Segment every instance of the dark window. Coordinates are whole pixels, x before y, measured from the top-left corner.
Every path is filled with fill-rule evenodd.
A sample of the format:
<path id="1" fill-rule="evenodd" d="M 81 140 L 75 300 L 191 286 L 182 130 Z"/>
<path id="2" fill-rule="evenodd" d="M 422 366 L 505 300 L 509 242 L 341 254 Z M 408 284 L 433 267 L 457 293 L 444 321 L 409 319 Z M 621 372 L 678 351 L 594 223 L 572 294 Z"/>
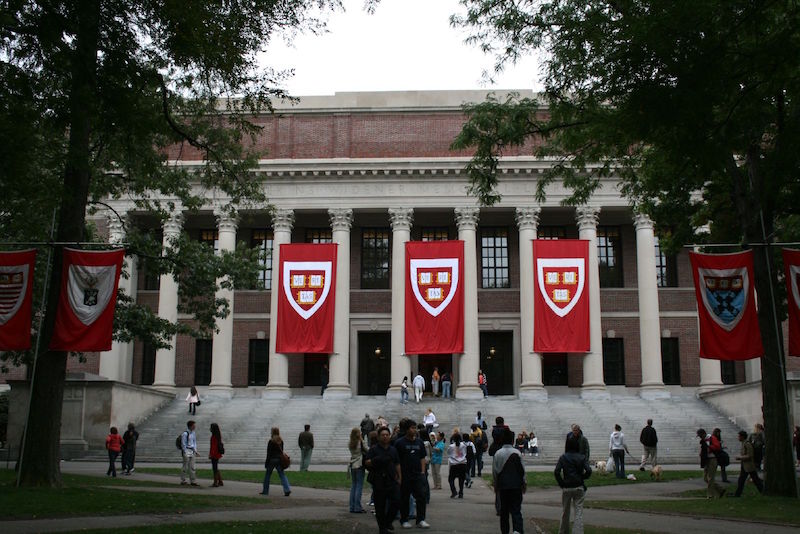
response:
<path id="1" fill-rule="evenodd" d="M 248 386 L 263 386 L 267 384 L 268 370 L 268 353 L 269 339 L 250 339 L 249 344 Z"/>
<path id="2" fill-rule="evenodd" d="M 664 384 L 671 385 L 680 385 L 681 381 L 680 376 L 679 338 L 661 338 L 662 374 Z"/>
<path id="3" fill-rule="evenodd" d="M 446 227 L 423 227 L 421 233 L 421 241 L 427 242 L 428 241 L 443 241 L 449 239 L 449 229 Z"/>
<path id="4" fill-rule="evenodd" d="M 143 344 L 143 349 L 141 377 L 141 385 L 151 385 L 154 383 L 156 356 L 156 349 L 151 343 L 145 342 Z"/>
<path id="5" fill-rule="evenodd" d="M 328 363 L 329 357 L 327 354 L 308 354 L 304 354 L 304 386 L 322 386 L 323 378 L 327 381 L 329 377 L 329 371 L 323 367 Z"/>
<path id="6" fill-rule="evenodd" d="M 254 230 L 252 236 L 251 243 L 251 247 L 258 249 L 258 261 L 261 268 L 259 272 L 258 282 L 259 286 L 267 290 L 271 289 L 272 273 L 273 232 L 268 230 Z"/>
<path id="7" fill-rule="evenodd" d="M 657 287 L 677 287 L 677 263 L 675 255 L 668 255 L 661 251 L 658 236 L 655 239 L 655 251 L 657 275 Z"/>
<path id="8" fill-rule="evenodd" d="M 545 386 L 568 386 L 568 362 L 566 353 L 542 353 L 542 381 Z"/>
<path id="9" fill-rule="evenodd" d="M 510 288 L 508 248 L 508 229 L 501 227 L 487 227 L 481 229 L 481 250 L 482 288 Z"/>
<path id="10" fill-rule="evenodd" d="M 361 285 L 362 289 L 388 289 L 390 285 L 389 269 L 390 265 L 390 230 L 382 228 L 363 228 L 362 233 L 362 246 Z"/>
<path id="11" fill-rule="evenodd" d="M 218 252 L 218 231 L 215 229 L 208 229 L 204 230 L 200 230 L 199 235 L 199 240 L 200 242 L 212 247 L 215 253 Z"/>
<path id="12" fill-rule="evenodd" d="M 540 226 L 537 230 L 537 239 L 546 239 L 550 240 L 557 239 L 564 239 L 566 235 L 565 228 L 561 226 Z"/>
<path id="13" fill-rule="evenodd" d="M 306 229 L 305 234 L 305 242 L 315 244 L 325 244 L 332 243 L 332 229 Z"/>
<path id="14" fill-rule="evenodd" d="M 200 339 L 196 340 L 195 363 L 195 377 L 194 384 L 200 386 L 209 385 L 211 380 L 212 356 L 212 340 L 205 340 Z"/>
<path id="15" fill-rule="evenodd" d="M 604 380 L 606 385 L 625 385 L 624 352 L 624 346 L 623 339 L 619 338 L 603 338 L 603 358 Z"/>
<path id="16" fill-rule="evenodd" d="M 143 257 L 140 257 L 138 263 L 138 270 L 143 273 L 143 286 L 138 289 L 155 291 L 160 289 L 160 275 L 156 272 L 153 271 L 148 268 L 150 263 L 155 263 L 155 260 L 149 260 Z"/>
<path id="17" fill-rule="evenodd" d="M 624 287 L 624 282 L 622 266 L 622 250 L 620 234 L 620 228 L 615 226 L 599 226 L 597 229 L 598 253 L 599 269 L 600 287 Z"/>
<path id="18" fill-rule="evenodd" d="M 731 360 L 724 360 L 720 362 L 721 366 L 721 373 L 722 383 L 726 385 L 735 384 L 737 383 L 736 374 L 736 362 Z"/>

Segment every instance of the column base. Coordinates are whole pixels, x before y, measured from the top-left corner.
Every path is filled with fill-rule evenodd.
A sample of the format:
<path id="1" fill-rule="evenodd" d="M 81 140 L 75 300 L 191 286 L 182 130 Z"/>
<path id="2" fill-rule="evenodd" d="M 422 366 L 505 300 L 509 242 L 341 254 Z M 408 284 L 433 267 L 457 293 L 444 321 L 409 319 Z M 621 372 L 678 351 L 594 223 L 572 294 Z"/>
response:
<path id="1" fill-rule="evenodd" d="M 611 396 L 608 390 L 603 386 L 583 386 L 581 392 L 581 398 L 585 400 L 608 400 Z"/>
<path id="2" fill-rule="evenodd" d="M 268 385 L 262 393 L 262 398 L 267 399 L 288 399 L 292 397 L 288 384 L 286 385 Z"/>
<path id="3" fill-rule="evenodd" d="M 224 399 L 231 399 L 233 396 L 233 389 L 231 385 L 215 385 L 211 384 L 206 392 L 206 396 Z"/>
<path id="4" fill-rule="evenodd" d="M 671 393 L 667 391 L 664 385 L 651 385 L 645 386 L 641 386 L 641 387 L 639 396 L 643 399 L 648 400 L 653 400 L 666 399 L 671 398 Z"/>
<path id="5" fill-rule="evenodd" d="M 349 385 L 329 385 L 325 390 L 322 396 L 323 400 L 336 399 L 350 399 L 352 396 L 352 391 Z"/>
<path id="6" fill-rule="evenodd" d="M 518 396 L 520 400 L 547 401 L 548 399 L 548 392 L 542 385 L 521 385 Z"/>
<path id="7" fill-rule="evenodd" d="M 483 392 L 478 385 L 459 385 L 455 392 L 455 398 L 465 400 L 480 400 L 484 398 Z"/>

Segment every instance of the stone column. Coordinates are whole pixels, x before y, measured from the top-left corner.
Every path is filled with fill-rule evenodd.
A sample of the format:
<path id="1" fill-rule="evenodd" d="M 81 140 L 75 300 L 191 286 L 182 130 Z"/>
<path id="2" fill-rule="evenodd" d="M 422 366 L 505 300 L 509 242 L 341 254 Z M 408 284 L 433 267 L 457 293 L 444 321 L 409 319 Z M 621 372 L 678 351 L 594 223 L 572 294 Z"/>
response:
<path id="1" fill-rule="evenodd" d="M 270 398 L 287 398 L 291 397 L 288 380 L 288 359 L 286 354 L 276 353 L 275 349 L 276 345 L 278 295 L 281 289 L 278 285 L 280 278 L 279 268 L 280 245 L 291 243 L 291 233 L 294 222 L 294 214 L 292 209 L 276 209 L 273 215 L 273 238 L 272 263 L 273 280 L 271 292 L 270 310 L 269 365 L 269 379 L 263 396 Z"/>
<path id="2" fill-rule="evenodd" d="M 157 349 L 156 356 L 155 373 L 153 387 L 167 391 L 174 391 L 175 387 L 176 341 L 176 335 L 170 341 L 171 347 L 167 349 Z M 160 276 L 158 313 L 159 318 L 175 323 L 177 322 L 178 292 L 178 284 L 172 274 L 167 273 Z M 183 218 L 179 207 L 175 207 L 176 211 L 172 212 L 170 216 L 163 224 L 163 234 L 162 249 L 167 250 L 173 246 L 173 241 L 178 239 L 182 230 Z"/>
<path id="3" fill-rule="evenodd" d="M 410 240 L 410 233 L 413 217 L 413 208 L 392 208 L 388 210 L 392 229 L 392 257 L 391 300 L 392 304 L 391 323 L 391 378 L 390 387 L 387 393 L 387 397 L 399 398 L 399 390 L 403 376 L 409 376 L 409 385 L 412 379 L 410 361 L 405 351 L 405 243 Z"/>
<path id="4" fill-rule="evenodd" d="M 760 381 L 762 377 L 761 370 L 761 358 L 755 358 L 750 360 L 746 360 L 744 364 L 745 370 L 745 381 L 749 383 L 750 382 Z"/>
<path id="5" fill-rule="evenodd" d="M 547 393 L 543 386 L 542 375 L 542 358 L 540 354 L 533 351 L 534 325 L 534 287 L 535 279 L 532 242 L 537 236 L 537 228 L 541 209 L 537 207 L 518 208 L 516 210 L 516 219 L 519 230 L 520 270 L 520 323 L 521 363 L 521 383 L 519 393 L 520 398 L 536 400 L 547 400 Z"/>
<path id="6" fill-rule="evenodd" d="M 217 319 L 216 324 L 218 331 L 213 334 L 212 355 L 212 363 L 210 389 L 218 393 L 228 394 L 232 393 L 231 373 L 232 367 L 234 310 L 234 289 L 220 288 L 215 292 L 215 299 L 226 299 L 229 303 L 230 314 L 223 319 Z M 218 238 L 218 250 L 220 254 L 224 252 L 233 252 L 236 247 L 236 234 L 238 223 L 238 218 L 234 210 L 227 210 L 217 207 L 214 212 L 217 220 Z"/>
<path id="7" fill-rule="evenodd" d="M 132 382 L 133 350 L 133 343 L 121 343 L 113 340 L 111 351 L 100 352 L 99 374 L 110 379 L 128 383 Z M 128 273 L 128 278 L 121 276 L 119 282 L 119 289 L 135 300 L 137 288 L 137 265 L 135 257 L 126 257 L 123 266 L 123 271 Z M 119 216 L 111 211 L 108 216 L 109 244 L 118 244 L 123 242 L 125 238 L 125 226 L 128 222 L 127 214 L 123 213 Z"/>
<path id="8" fill-rule="evenodd" d="M 478 385 L 477 374 L 480 367 L 479 346 L 478 301 L 477 248 L 477 241 L 476 237 L 479 214 L 479 208 L 473 207 L 464 207 L 454 209 L 458 231 L 458 238 L 464 242 L 464 295 L 465 299 L 464 308 L 464 352 L 460 357 L 458 374 L 456 378 L 458 382 L 456 397 L 462 399 L 481 399 L 483 394 Z"/>
<path id="9" fill-rule="evenodd" d="M 338 245 L 337 256 L 335 298 L 335 312 L 333 352 L 330 356 L 329 363 L 329 383 L 323 394 L 323 398 L 348 398 L 353 395 L 349 381 L 349 374 L 351 357 L 350 352 L 350 244 L 353 209 L 328 209 L 332 230 L 332 241 Z"/>
<path id="10" fill-rule="evenodd" d="M 717 360 L 703 358 L 699 358 L 700 368 L 700 382 L 698 390 L 698 393 L 702 393 L 718 389 L 724 386 L 721 375 L 721 362 Z"/>
<path id="11" fill-rule="evenodd" d="M 609 394 L 605 388 L 603 370 L 602 337 L 601 309 L 600 304 L 599 269 L 597 235 L 597 226 L 600 208 L 587 206 L 583 206 L 576 209 L 580 239 L 589 240 L 589 257 L 588 274 L 590 305 L 590 352 L 584 356 L 583 365 L 583 380 L 581 397 L 586 398 L 608 398 Z"/>
<path id="12" fill-rule="evenodd" d="M 670 396 L 663 385 L 661 353 L 661 340 L 655 250 L 655 241 L 652 220 L 645 214 L 635 214 L 634 219 L 636 234 L 637 258 L 637 276 L 639 311 L 640 350 L 642 378 L 640 395 L 644 398 L 665 398 Z"/>

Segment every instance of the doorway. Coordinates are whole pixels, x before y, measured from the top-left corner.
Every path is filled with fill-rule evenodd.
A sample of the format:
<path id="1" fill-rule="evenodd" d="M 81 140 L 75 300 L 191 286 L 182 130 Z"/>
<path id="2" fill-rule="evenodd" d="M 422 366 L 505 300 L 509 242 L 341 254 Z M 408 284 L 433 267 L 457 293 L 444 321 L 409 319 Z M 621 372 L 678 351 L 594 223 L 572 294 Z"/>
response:
<path id="1" fill-rule="evenodd" d="M 490 395 L 514 395 L 513 370 L 513 332 L 493 332 L 480 332 L 480 367 L 487 376 L 488 391 Z"/>
<path id="2" fill-rule="evenodd" d="M 358 395 L 385 395 L 390 385 L 391 365 L 391 334 L 387 332 L 358 332 Z"/>
<path id="3" fill-rule="evenodd" d="M 432 391 L 432 376 L 434 368 L 438 368 L 440 376 L 447 372 L 452 372 L 453 360 L 452 354 L 419 354 L 417 358 L 418 363 L 417 367 L 419 372 L 425 380 L 426 384 L 426 391 Z M 438 391 L 441 395 L 441 386 Z"/>
<path id="4" fill-rule="evenodd" d="M 542 353 L 542 380 L 544 386 L 568 386 L 568 366 L 566 353 Z"/>

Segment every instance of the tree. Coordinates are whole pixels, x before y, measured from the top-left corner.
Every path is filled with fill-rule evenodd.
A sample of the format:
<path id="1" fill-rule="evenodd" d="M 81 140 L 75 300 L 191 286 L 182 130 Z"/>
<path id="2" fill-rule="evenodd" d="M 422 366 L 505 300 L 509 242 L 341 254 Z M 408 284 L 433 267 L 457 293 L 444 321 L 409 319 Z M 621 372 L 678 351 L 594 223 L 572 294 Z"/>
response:
<path id="1" fill-rule="evenodd" d="M 472 180 L 471 191 L 486 205 L 497 201 L 497 163 L 505 148 L 532 141 L 537 156 L 555 158 L 556 164 L 538 183 L 537 196 L 542 200 L 551 181 L 562 180 L 573 189 L 570 204 L 587 202 L 602 178 L 617 177 L 633 208 L 653 216 L 663 241 L 674 247 L 704 239 L 710 242 L 735 242 L 754 250 L 759 317 L 765 352 L 762 364 L 768 494 L 798 496 L 792 458 L 780 313 L 771 296 L 779 285 L 778 269 L 773 265 L 768 242 L 798 239 L 796 207 L 800 199 L 800 154 L 796 149 L 800 135 L 800 63 L 800 4 L 795 1 L 749 0 L 651 2 L 640 0 L 461 0 L 467 13 L 452 17 L 452 23 L 469 29 L 471 41 L 496 54 L 498 69 L 533 51 L 544 52 L 544 92 L 540 100 L 512 97 L 501 101 L 494 98 L 466 108 L 468 120 L 453 145 L 476 148 L 468 167 Z M 709 224 L 708 236 L 697 236 L 696 228 Z"/>
<path id="2" fill-rule="evenodd" d="M 92 237 L 86 222 L 87 208 L 99 207 L 103 199 L 127 196 L 139 207 L 165 216 L 169 207 L 158 201 L 159 196 L 178 198 L 186 209 L 203 206 L 203 190 L 214 190 L 230 200 L 230 207 L 251 202 L 266 202 L 260 183 L 249 172 L 259 155 L 248 141 L 258 130 L 247 118 L 271 110 L 270 99 L 287 97 L 276 85 L 285 74 L 259 67 L 257 57 L 274 33 L 323 29 L 319 18 L 326 10 L 340 8 L 339 0 L 232 0 L 188 3 L 169 0 L 103 0 L 51 1 L 13 0 L 0 2 L 0 152 L 3 158 L 0 174 L 4 199 L 0 220 L 3 241 L 46 241 L 55 209 L 55 242 L 83 242 Z M 59 452 L 61 414 L 67 354 L 46 350 L 53 330 L 61 273 L 61 247 L 53 247 L 53 261 L 40 337 L 41 353 L 37 359 L 24 456 L 36 460 L 24 463 L 19 476 L 23 485 L 60 485 Z M 184 239 L 177 244 L 181 252 L 161 256 L 160 246 L 144 233 L 128 229 L 131 252 L 151 257 L 148 267 L 158 273 L 172 273 L 181 277 L 182 305 L 200 320 L 200 330 L 213 328 L 214 318 L 227 315 L 227 303 L 203 297 L 213 293 L 222 274 L 231 276 L 222 283 L 231 284 L 253 272 L 246 252 L 215 258 L 211 252 Z M 116 319 L 118 340 L 146 337 L 163 346 L 173 333 L 186 328 L 166 323 L 122 294 Z M 200 172 L 166 164 L 170 146 L 198 150 L 206 161 Z M 16 355 L 17 362 L 32 355 Z"/>

